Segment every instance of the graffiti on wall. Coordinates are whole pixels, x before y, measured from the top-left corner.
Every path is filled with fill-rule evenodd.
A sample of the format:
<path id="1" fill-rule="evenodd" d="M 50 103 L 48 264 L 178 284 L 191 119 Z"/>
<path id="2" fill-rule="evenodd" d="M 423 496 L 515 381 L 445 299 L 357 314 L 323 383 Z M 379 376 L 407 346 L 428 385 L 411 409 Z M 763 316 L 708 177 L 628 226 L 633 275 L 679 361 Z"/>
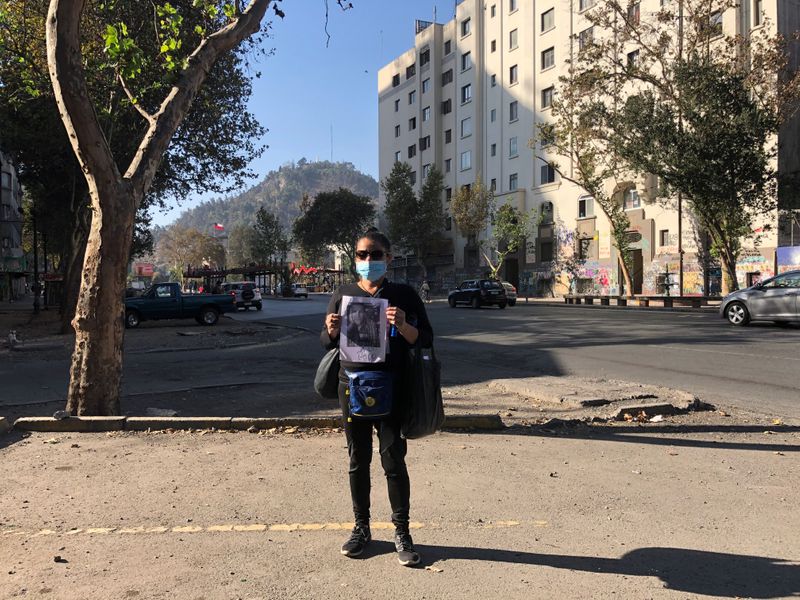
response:
<path id="1" fill-rule="evenodd" d="M 582 282 L 583 289 L 581 293 L 601 295 L 615 295 L 619 293 L 616 270 L 611 265 L 601 263 L 598 261 L 586 261 L 581 267 L 578 273 L 578 277 Z"/>
<path id="2" fill-rule="evenodd" d="M 739 287 L 747 287 L 763 279 L 774 276 L 774 271 L 772 261 L 763 256 L 758 250 L 750 249 L 743 249 L 737 261 L 736 268 L 736 274 Z"/>

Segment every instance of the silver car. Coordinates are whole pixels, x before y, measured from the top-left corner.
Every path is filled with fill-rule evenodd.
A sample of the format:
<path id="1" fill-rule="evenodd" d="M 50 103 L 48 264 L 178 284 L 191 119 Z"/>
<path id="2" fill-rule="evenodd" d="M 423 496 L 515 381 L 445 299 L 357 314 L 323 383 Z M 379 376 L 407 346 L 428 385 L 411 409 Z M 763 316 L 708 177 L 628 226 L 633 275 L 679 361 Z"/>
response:
<path id="1" fill-rule="evenodd" d="M 800 269 L 784 273 L 756 284 L 748 288 L 736 291 L 726 296 L 722 301 L 720 307 L 720 316 L 727 319 L 730 324 L 741 326 L 747 325 L 751 320 L 770 320 L 779 323 L 784 323 L 792 321 L 800 321 Z"/>

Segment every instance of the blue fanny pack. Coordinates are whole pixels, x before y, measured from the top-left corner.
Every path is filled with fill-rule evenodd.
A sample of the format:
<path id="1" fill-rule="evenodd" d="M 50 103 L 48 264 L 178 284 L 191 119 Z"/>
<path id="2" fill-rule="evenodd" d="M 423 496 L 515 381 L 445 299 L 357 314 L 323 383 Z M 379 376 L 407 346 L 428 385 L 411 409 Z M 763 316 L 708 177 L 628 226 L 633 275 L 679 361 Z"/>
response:
<path id="1" fill-rule="evenodd" d="M 385 371 L 351 371 L 346 371 L 349 382 L 347 392 L 349 400 L 349 410 L 352 417 L 367 419 L 379 419 L 390 415 L 392 411 L 393 399 L 393 376 L 391 372 Z"/>

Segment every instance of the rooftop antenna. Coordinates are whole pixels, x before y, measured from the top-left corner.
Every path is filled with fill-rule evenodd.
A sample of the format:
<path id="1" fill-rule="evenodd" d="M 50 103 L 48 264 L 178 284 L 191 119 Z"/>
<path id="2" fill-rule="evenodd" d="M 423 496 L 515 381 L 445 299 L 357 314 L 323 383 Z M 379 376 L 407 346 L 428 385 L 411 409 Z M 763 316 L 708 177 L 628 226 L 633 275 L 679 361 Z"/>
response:
<path id="1" fill-rule="evenodd" d="M 434 3 L 433 12 L 433 22 L 436 23 L 437 15 L 437 8 L 435 4 Z"/>

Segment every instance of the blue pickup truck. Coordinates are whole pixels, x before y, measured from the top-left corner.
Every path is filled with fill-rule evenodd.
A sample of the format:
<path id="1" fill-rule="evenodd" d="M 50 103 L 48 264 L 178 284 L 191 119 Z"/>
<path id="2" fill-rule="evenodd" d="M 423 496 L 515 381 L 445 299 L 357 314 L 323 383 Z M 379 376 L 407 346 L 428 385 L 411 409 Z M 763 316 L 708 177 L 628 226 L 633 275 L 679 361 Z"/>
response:
<path id="1" fill-rule="evenodd" d="M 194 294 L 184 295 L 181 291 L 179 283 L 158 283 L 147 289 L 140 297 L 125 298 L 125 325 L 128 329 L 137 327 L 141 321 L 148 320 L 194 318 L 200 325 L 214 325 L 218 320 L 220 314 L 236 311 L 234 296 L 227 294 Z"/>

